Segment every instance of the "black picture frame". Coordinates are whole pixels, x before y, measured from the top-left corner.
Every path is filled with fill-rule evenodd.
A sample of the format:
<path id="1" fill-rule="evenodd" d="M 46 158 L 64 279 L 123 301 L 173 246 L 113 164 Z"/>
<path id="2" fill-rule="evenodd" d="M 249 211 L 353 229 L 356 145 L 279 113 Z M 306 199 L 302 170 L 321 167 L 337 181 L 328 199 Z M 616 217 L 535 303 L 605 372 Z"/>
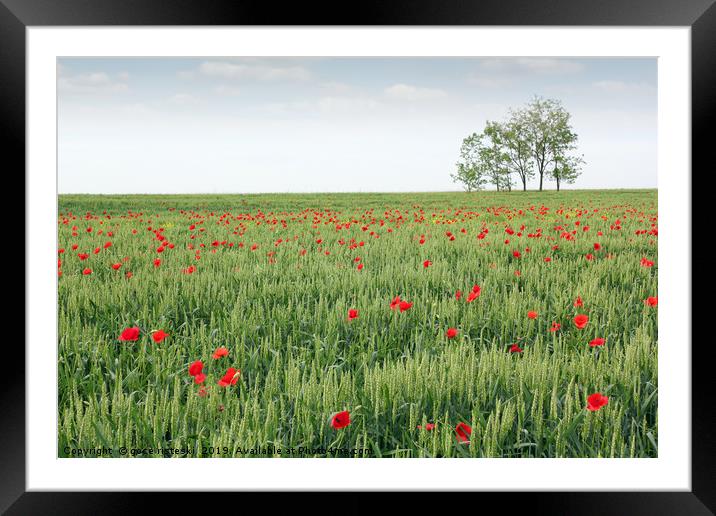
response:
<path id="1" fill-rule="evenodd" d="M 716 90 L 716 5 L 713 0 L 602 0 L 553 0 L 538 2 L 514 0 L 451 1 L 445 0 L 365 0 L 354 5 L 318 2 L 277 5 L 259 1 L 145 0 L 0 0 L 0 122 L 5 145 L 4 160 L 9 173 L 25 169 L 25 31 L 28 26 L 209 25 L 431 25 L 632 26 L 691 26 L 692 120 L 692 168 L 705 174 L 714 163 L 708 158 L 712 129 L 716 122 L 716 101 L 711 93 Z M 586 492 L 476 493 L 451 497 L 451 501 L 475 508 L 489 501 L 510 512 L 561 514 L 676 514 L 683 515 L 712 514 L 716 509 L 716 437 L 711 376 L 713 345 L 705 343 L 693 352 L 692 375 L 692 492 Z M 25 387 L 25 355 L 13 356 L 13 367 L 3 371 L 3 387 L 0 391 L 2 422 L 0 454 L 0 510 L 12 514 L 124 514 L 136 508 L 143 493 L 26 492 Z M 171 493 L 162 497 L 163 510 L 170 513 L 172 506 L 188 508 L 196 499 L 189 493 Z M 361 493 L 347 494 L 340 504 L 363 512 L 370 507 Z M 407 502 L 423 512 L 429 507 L 423 494 L 414 493 Z M 299 505 L 304 495 L 295 493 L 288 503 Z M 710 256 L 692 261 L 694 269 Z M 683 345 L 691 345 L 692 335 L 685 335 Z M 269 502 L 275 509 L 277 500 L 272 494 Z M 25 277 L 33 272 L 25 269 Z"/>

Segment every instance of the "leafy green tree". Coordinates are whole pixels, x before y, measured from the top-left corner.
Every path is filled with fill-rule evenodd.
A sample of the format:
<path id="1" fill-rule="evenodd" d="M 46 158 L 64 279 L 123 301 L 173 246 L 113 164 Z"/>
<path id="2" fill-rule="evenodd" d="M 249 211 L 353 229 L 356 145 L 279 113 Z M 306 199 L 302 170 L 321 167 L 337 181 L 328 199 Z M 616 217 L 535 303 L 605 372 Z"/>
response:
<path id="1" fill-rule="evenodd" d="M 523 122 L 515 111 L 511 111 L 509 119 L 504 123 L 499 125 L 497 135 L 503 148 L 506 164 L 510 174 L 515 174 L 519 179 L 523 187 L 523 191 L 526 191 L 527 181 L 534 176 L 534 170 L 530 143 L 527 126 Z"/>
<path id="2" fill-rule="evenodd" d="M 570 184 L 574 183 L 576 179 L 581 173 L 581 167 L 584 163 L 582 156 L 558 156 L 553 162 L 553 167 L 550 171 L 549 178 L 556 181 L 557 191 L 560 191 L 560 183 Z"/>
<path id="3" fill-rule="evenodd" d="M 505 151 L 505 147 L 501 124 L 494 122 L 488 121 L 483 132 L 483 140 L 485 143 L 483 147 L 480 151 L 480 157 L 483 164 L 486 175 L 498 191 L 503 190 L 511 191 L 513 184 L 510 174 L 508 156 Z"/>
<path id="4" fill-rule="evenodd" d="M 536 173 L 539 178 L 539 190 L 543 190 L 543 183 L 545 176 L 549 174 L 550 167 L 559 157 L 564 155 L 567 150 L 572 148 L 577 138 L 570 124 L 570 114 L 565 110 L 560 101 L 553 99 L 544 99 L 536 95 L 525 107 L 516 113 L 517 119 L 525 128 L 530 150 L 536 169 Z"/>
<path id="5" fill-rule="evenodd" d="M 467 192 L 482 190 L 487 182 L 483 160 L 481 152 L 484 148 L 484 134 L 473 133 L 463 140 L 460 150 L 460 160 L 456 163 L 457 170 L 455 174 L 451 174 L 453 181 L 462 184 Z"/>

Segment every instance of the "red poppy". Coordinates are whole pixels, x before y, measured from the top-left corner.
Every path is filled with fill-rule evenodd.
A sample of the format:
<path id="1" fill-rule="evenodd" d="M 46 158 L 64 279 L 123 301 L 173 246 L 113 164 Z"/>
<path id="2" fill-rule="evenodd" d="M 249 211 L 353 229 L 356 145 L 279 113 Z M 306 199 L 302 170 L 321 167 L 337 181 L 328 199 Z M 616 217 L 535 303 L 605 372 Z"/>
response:
<path id="1" fill-rule="evenodd" d="M 169 334 L 165 333 L 163 330 L 159 330 L 152 333 L 152 339 L 153 339 L 155 343 L 161 343 L 165 338 L 169 336 Z"/>
<path id="2" fill-rule="evenodd" d="M 424 428 L 427 431 L 433 431 L 436 425 L 433 423 L 427 423 Z M 423 429 L 422 425 L 417 425 L 417 429 Z"/>
<path id="3" fill-rule="evenodd" d="M 649 261 L 646 257 L 642 257 L 642 258 L 640 262 L 641 266 L 648 267 L 652 267 L 654 264 L 654 262 L 650 260 Z"/>
<path id="4" fill-rule="evenodd" d="M 553 322 L 551 327 L 549 330 L 550 332 L 554 332 L 558 331 L 561 327 L 561 324 L 556 322 Z"/>
<path id="5" fill-rule="evenodd" d="M 459 331 L 455 328 L 449 328 L 446 333 L 447 338 L 451 339 L 457 336 L 458 332 Z"/>
<path id="6" fill-rule="evenodd" d="M 527 316 L 530 319 L 537 319 L 538 315 L 538 313 L 534 311 L 528 311 Z"/>
<path id="7" fill-rule="evenodd" d="M 512 344 L 509 350 L 511 354 L 512 353 L 519 353 L 523 352 L 523 349 L 521 348 L 516 344 Z"/>
<path id="8" fill-rule="evenodd" d="M 88 275 L 92 274 L 92 269 L 90 268 L 85 268 L 83 271 L 83 275 Z"/>
<path id="9" fill-rule="evenodd" d="M 479 297 L 479 293 L 477 293 L 473 291 L 471 291 L 468 295 L 466 299 L 466 302 L 469 303 L 473 301 L 478 297 Z"/>
<path id="10" fill-rule="evenodd" d="M 358 269 L 359 271 L 363 269 L 364 265 L 363 263 L 359 263 L 357 267 L 357 271 Z"/>
<path id="11" fill-rule="evenodd" d="M 200 373 L 195 375 L 194 376 L 194 380 L 195 384 L 199 384 L 203 383 L 206 379 L 206 375 L 202 373 Z"/>
<path id="12" fill-rule="evenodd" d="M 349 309 L 348 312 L 348 320 L 351 321 L 356 318 L 358 317 L 358 311 L 355 309 Z"/>
<path id="13" fill-rule="evenodd" d="M 220 358 L 228 356 L 229 352 L 230 351 L 226 348 L 224 347 L 220 347 L 215 350 L 215 351 L 212 356 L 213 359 L 220 359 Z"/>
<path id="14" fill-rule="evenodd" d="M 462 294 L 463 293 L 459 290 L 457 290 L 455 294 L 455 297 L 458 301 L 461 298 Z"/>
<path id="15" fill-rule="evenodd" d="M 236 384 L 239 378 L 240 374 L 240 370 L 235 369 L 230 367 L 227 370 L 224 376 L 219 380 L 218 385 L 225 387 Z"/>
<path id="16" fill-rule="evenodd" d="M 154 259 L 153 264 L 155 268 L 160 266 L 161 264 L 161 260 L 157 258 L 158 259 Z"/>
<path id="17" fill-rule="evenodd" d="M 348 411 L 343 411 L 333 415 L 331 419 L 331 426 L 335 429 L 341 429 L 347 427 L 351 423 L 350 419 L 350 415 Z"/>
<path id="18" fill-rule="evenodd" d="M 651 297 L 647 297 L 645 301 L 646 304 L 652 307 L 657 306 L 658 302 L 658 297 L 654 297 L 650 296 Z"/>
<path id="19" fill-rule="evenodd" d="M 140 331 L 139 327 L 130 327 L 123 330 L 118 340 L 123 341 L 137 341 L 140 335 Z"/>
<path id="20" fill-rule="evenodd" d="M 609 398 L 605 396 L 598 392 L 593 394 L 588 397 L 587 402 L 587 410 L 592 411 L 597 411 L 602 407 L 607 405 Z"/>
<path id="21" fill-rule="evenodd" d="M 189 369 L 189 373 L 191 376 L 195 376 L 201 373 L 203 369 L 203 363 L 199 360 L 196 361 L 190 364 Z"/>
<path id="22" fill-rule="evenodd" d="M 603 346 L 605 342 L 605 339 L 603 338 L 595 338 L 589 342 L 589 346 L 592 347 Z"/>
<path id="23" fill-rule="evenodd" d="M 429 260 L 425 260 L 423 263 L 423 267 L 425 268 L 428 268 L 433 263 Z"/>
<path id="24" fill-rule="evenodd" d="M 399 309 L 401 313 L 406 311 L 410 309 L 413 305 L 413 303 L 405 301 L 401 301 L 399 305 Z"/>
<path id="25" fill-rule="evenodd" d="M 599 251 L 601 249 L 601 245 L 598 243 L 594 243 L 593 248 L 595 249 L 593 250 Z"/>
<path id="26" fill-rule="evenodd" d="M 391 302 L 390 304 L 390 308 L 391 310 L 395 310 L 397 308 L 401 301 L 400 296 L 396 296 Z"/>
<path id="27" fill-rule="evenodd" d="M 111 265 L 111 266 L 113 270 L 119 270 L 121 268 L 122 264 L 120 263 L 115 263 Z"/>
<path id="28" fill-rule="evenodd" d="M 578 296 L 574 302 L 573 306 L 577 307 L 581 307 L 583 306 L 583 302 L 581 296 Z"/>
<path id="29" fill-rule="evenodd" d="M 588 316 L 584 314 L 578 314 L 574 319 L 574 323 L 577 328 L 581 329 L 585 328 L 589 320 Z"/>
<path id="30" fill-rule="evenodd" d="M 462 443 L 469 443 L 469 439 L 472 431 L 472 428 L 465 423 L 461 422 L 456 425 L 455 430 L 457 439 Z"/>

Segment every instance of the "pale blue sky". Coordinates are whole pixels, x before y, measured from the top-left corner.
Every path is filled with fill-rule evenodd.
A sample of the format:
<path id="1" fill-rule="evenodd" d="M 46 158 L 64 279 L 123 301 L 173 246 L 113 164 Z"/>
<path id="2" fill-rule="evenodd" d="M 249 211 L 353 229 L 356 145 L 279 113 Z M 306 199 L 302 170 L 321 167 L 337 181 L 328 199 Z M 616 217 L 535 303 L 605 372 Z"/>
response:
<path id="1" fill-rule="evenodd" d="M 657 59 L 640 58 L 209 58 L 64 58 L 58 60 L 58 177 L 60 193 L 216 193 L 364 191 L 436 191 L 461 190 L 451 179 L 462 138 L 483 128 L 486 120 L 505 119 L 510 107 L 519 107 L 535 95 L 559 99 L 570 112 L 586 164 L 582 175 L 571 188 L 656 188 L 657 110 Z"/>

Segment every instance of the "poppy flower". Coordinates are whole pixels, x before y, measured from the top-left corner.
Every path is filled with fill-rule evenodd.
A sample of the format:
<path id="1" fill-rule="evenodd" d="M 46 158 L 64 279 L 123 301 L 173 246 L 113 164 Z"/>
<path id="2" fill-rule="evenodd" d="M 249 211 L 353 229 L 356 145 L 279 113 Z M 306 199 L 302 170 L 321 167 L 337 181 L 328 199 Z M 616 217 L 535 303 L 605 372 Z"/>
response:
<path id="1" fill-rule="evenodd" d="M 213 359 L 220 359 L 220 358 L 228 356 L 229 352 L 227 348 L 223 347 L 218 347 L 215 351 L 212 356 Z"/>
<path id="2" fill-rule="evenodd" d="M 603 407 L 607 405 L 609 398 L 605 396 L 598 392 L 593 394 L 588 397 L 587 402 L 587 410 L 592 411 L 596 411 Z"/>
<path id="3" fill-rule="evenodd" d="M 139 327 L 130 327 L 123 330 L 118 340 L 123 341 L 137 341 L 140 335 L 140 331 Z"/>
<path id="4" fill-rule="evenodd" d="M 512 353 L 519 353 L 523 352 L 523 349 L 521 348 L 516 344 L 512 344 L 509 350 L 511 354 Z"/>
<path id="5" fill-rule="evenodd" d="M 589 342 L 589 346 L 592 347 L 603 346 L 605 342 L 605 339 L 603 338 L 595 338 Z"/>
<path id="6" fill-rule="evenodd" d="M 413 303 L 405 301 L 401 301 L 399 305 L 399 309 L 401 313 L 406 311 L 410 309 L 413 305 Z"/>
<path id="7" fill-rule="evenodd" d="M 235 369 L 230 367 L 227 370 L 224 376 L 219 380 L 218 385 L 225 387 L 236 384 L 239 378 L 240 374 L 240 370 Z"/>
<path id="8" fill-rule="evenodd" d="M 349 309 L 348 314 L 348 320 L 351 321 L 356 318 L 358 317 L 358 311 L 355 309 Z"/>
<path id="9" fill-rule="evenodd" d="M 455 328 L 449 328 L 446 333 L 447 338 L 451 339 L 457 336 L 458 332 L 459 331 Z"/>
<path id="10" fill-rule="evenodd" d="M 154 259 L 153 264 L 155 268 L 160 266 L 161 264 L 161 260 L 157 258 L 158 259 Z"/>
<path id="11" fill-rule="evenodd" d="M 595 251 L 599 251 L 601 249 L 601 245 L 598 243 L 594 243 L 593 247 Z"/>
<path id="12" fill-rule="evenodd" d="M 169 334 L 165 333 L 163 330 L 159 330 L 152 333 L 152 339 L 153 339 L 155 343 L 161 343 L 165 338 L 169 336 Z"/>
<path id="13" fill-rule="evenodd" d="M 390 308 L 391 310 L 395 310 L 399 305 L 401 301 L 400 296 L 396 296 L 391 302 L 390 304 Z"/>
<path id="14" fill-rule="evenodd" d="M 463 293 L 459 290 L 458 289 L 455 293 L 455 299 L 458 300 L 461 298 L 462 294 Z"/>
<path id="15" fill-rule="evenodd" d="M 554 332 L 558 331 L 561 327 L 561 324 L 556 322 L 553 322 L 551 327 L 549 330 L 550 332 Z"/>
<path id="16" fill-rule="evenodd" d="M 111 265 L 111 266 L 113 270 L 119 270 L 121 268 L 122 264 L 120 263 L 115 263 Z"/>
<path id="17" fill-rule="evenodd" d="M 83 275 L 88 275 L 92 274 L 92 269 L 90 268 L 85 268 L 83 271 Z"/>
<path id="18" fill-rule="evenodd" d="M 582 329 L 585 328 L 589 320 L 588 316 L 583 314 L 577 314 L 579 315 L 575 316 L 573 320 L 575 325 L 578 329 Z"/>
<path id="19" fill-rule="evenodd" d="M 473 291 L 471 291 L 468 295 L 466 299 L 466 302 L 469 303 L 473 301 L 478 297 L 479 297 L 479 293 L 477 293 Z"/>
<path id="20" fill-rule="evenodd" d="M 654 297 L 650 296 L 651 297 L 647 297 L 645 301 L 646 304 L 652 307 L 657 306 L 658 302 L 658 297 Z"/>
<path id="21" fill-rule="evenodd" d="M 469 443 L 469 439 L 472 431 L 472 428 L 468 425 L 466 423 L 460 422 L 455 427 L 456 436 L 459 442 L 464 443 Z"/>
<path id="22" fill-rule="evenodd" d="M 363 269 L 364 265 L 363 263 L 359 263 L 357 267 L 357 271 L 358 269 L 359 271 Z"/>
<path id="23" fill-rule="evenodd" d="M 646 257 L 642 257 L 641 261 L 640 262 L 641 266 L 646 267 L 652 267 L 654 264 L 654 262 L 650 260 L 649 261 Z"/>
<path id="24" fill-rule="evenodd" d="M 189 373 L 191 376 L 195 376 L 202 373 L 203 367 L 203 363 L 199 360 L 196 361 L 190 364 L 189 369 Z"/>
<path id="25" fill-rule="evenodd" d="M 429 260 L 425 260 L 423 263 L 423 267 L 425 268 L 428 268 L 433 263 Z"/>
<path id="26" fill-rule="evenodd" d="M 537 319 L 538 315 L 538 313 L 534 311 L 528 311 L 527 316 L 530 319 Z"/>
<path id="27" fill-rule="evenodd" d="M 202 384 L 206 379 L 206 375 L 202 373 L 198 373 L 200 374 L 194 375 L 194 380 L 195 384 Z"/>
<path id="28" fill-rule="evenodd" d="M 573 306 L 577 307 L 581 307 L 583 306 L 583 302 L 581 296 L 578 296 L 575 301 L 574 300 Z"/>
<path id="29" fill-rule="evenodd" d="M 424 428 L 427 431 L 433 431 L 436 425 L 433 423 L 427 423 Z M 423 429 L 422 425 L 417 425 L 417 429 Z"/>
<path id="30" fill-rule="evenodd" d="M 331 421 L 331 426 L 335 429 L 341 429 L 347 427 L 350 423 L 350 415 L 348 411 L 344 411 L 336 413 L 332 416 Z"/>

